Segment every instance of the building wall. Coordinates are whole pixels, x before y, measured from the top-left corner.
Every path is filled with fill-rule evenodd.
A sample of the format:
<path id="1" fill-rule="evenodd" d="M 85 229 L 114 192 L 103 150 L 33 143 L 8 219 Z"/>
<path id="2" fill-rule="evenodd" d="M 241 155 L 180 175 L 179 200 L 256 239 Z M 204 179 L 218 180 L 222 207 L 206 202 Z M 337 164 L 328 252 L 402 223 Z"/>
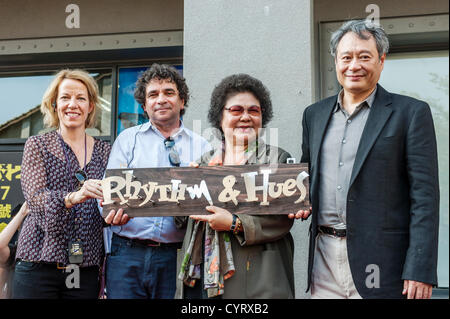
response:
<path id="1" fill-rule="evenodd" d="M 342 21 L 352 18 L 363 18 L 367 16 L 365 9 L 370 2 L 359 0 L 257 0 L 135 0 L 131 1 L 111 0 L 77 0 L 81 17 L 79 29 L 70 29 L 65 26 L 65 21 L 69 13 L 64 12 L 66 7 L 72 1 L 50 0 L 33 1 L 21 0 L 0 0 L 0 61 L 2 54 L 22 55 L 18 46 L 31 40 L 39 41 L 34 50 L 32 43 L 27 53 L 42 53 L 56 50 L 42 47 L 39 43 L 48 44 L 45 39 L 74 39 L 110 35 L 115 37 L 108 49 L 114 50 L 115 41 L 132 41 L 130 34 L 162 33 L 177 31 L 184 46 L 184 73 L 192 94 L 190 105 L 184 118 L 186 126 L 201 131 L 208 127 L 207 116 L 210 96 L 214 86 L 225 76 L 235 73 L 247 73 L 262 80 L 271 91 L 274 110 L 274 117 L 268 128 L 277 129 L 277 137 L 269 135 L 268 143 L 277 141 L 279 146 L 287 150 L 299 161 L 301 154 L 301 118 L 304 108 L 320 98 L 320 74 L 319 51 L 328 49 L 321 47 L 319 40 L 319 24 L 323 22 Z M 448 13 L 448 0 L 408 0 L 398 1 L 380 0 L 376 3 L 380 8 L 381 17 L 397 17 Z M 305 222 L 296 221 L 292 231 L 295 242 L 295 281 L 297 298 L 308 298 L 309 294 L 305 293 L 309 220 Z M 76 49 L 65 48 L 66 41 L 61 42 L 61 51 L 80 50 L 103 50 L 99 37 L 97 42 L 88 42 L 89 48 L 83 48 L 80 43 Z M 119 48 L 138 48 L 148 46 L 149 42 L 130 42 Z M 39 63 L 39 54 L 31 60 L 33 64 Z M 169 45 L 163 38 L 156 45 Z M 194 124 L 194 120 L 200 121 L 200 125 Z"/>
<path id="2" fill-rule="evenodd" d="M 183 0 L 135 0 L 131 1 L 117 0 L 98 0 L 94 1 L 86 0 L 69 1 L 53 0 L 41 0 L 37 1 L 21 0 L 0 0 L 0 40 L 13 39 L 24 39 L 46 37 L 54 37 L 82 35 L 117 34 L 123 33 L 176 30 L 183 30 Z M 80 28 L 66 28 L 66 20 L 70 13 L 66 11 L 66 7 L 73 3 L 79 7 L 80 17 Z"/>
<path id="3" fill-rule="evenodd" d="M 268 127 L 278 129 L 278 139 L 268 139 L 268 143 L 278 142 L 279 146 L 288 151 L 299 161 L 301 144 L 301 118 L 303 109 L 313 101 L 313 94 L 312 27 L 312 0 L 261 1 L 247 0 L 218 0 L 214 1 L 190 0 L 184 11 L 184 73 L 192 93 L 192 99 L 184 120 L 188 126 L 193 126 L 193 120 L 201 120 L 202 128 L 208 127 L 207 116 L 211 93 L 214 87 L 223 77 L 236 73 L 247 73 L 261 80 L 270 89 L 274 111 L 274 116 Z M 297 221 L 293 230 L 295 242 L 296 298 L 309 297 L 306 293 L 306 276 L 308 237 L 308 222 Z M 302 10 L 292 10 L 299 7 Z"/>
<path id="4" fill-rule="evenodd" d="M 314 18 L 316 22 L 337 21 L 359 18 L 365 18 L 369 13 L 364 12 L 369 4 L 376 4 L 380 9 L 380 14 L 381 18 L 406 16 L 423 15 L 444 13 L 448 13 L 449 7 L 449 2 L 445 0 L 431 0 L 427 1 L 417 0 L 408 0 L 392 1 L 388 0 L 366 1 L 344 0 L 337 1 L 329 0 L 314 0 Z"/>
<path id="5" fill-rule="evenodd" d="M 35 1 L 19 0 L 14 1 L 0 0 L 0 70 L 23 65 L 60 63 L 61 61 L 69 63 L 72 58 L 74 64 L 81 60 L 103 60 L 98 52 L 109 50 L 109 56 L 114 55 L 114 51 L 124 50 L 147 49 L 182 46 L 183 12 L 184 0 L 154 0 L 150 1 L 140 0 L 127 1 L 121 0 L 98 0 L 94 1 L 84 0 L 75 1 L 76 9 L 72 7 L 73 1 L 50 0 Z M 136 52 L 129 51 L 119 57 L 115 57 L 116 60 L 125 60 L 136 59 Z M 76 52 L 91 51 L 84 57 L 76 56 Z M 67 53 L 68 59 L 55 55 L 62 52 Z M 41 53 L 54 54 L 47 57 L 39 57 Z M 147 59 L 156 58 L 150 54 Z M 147 58 L 139 56 L 140 60 Z"/>

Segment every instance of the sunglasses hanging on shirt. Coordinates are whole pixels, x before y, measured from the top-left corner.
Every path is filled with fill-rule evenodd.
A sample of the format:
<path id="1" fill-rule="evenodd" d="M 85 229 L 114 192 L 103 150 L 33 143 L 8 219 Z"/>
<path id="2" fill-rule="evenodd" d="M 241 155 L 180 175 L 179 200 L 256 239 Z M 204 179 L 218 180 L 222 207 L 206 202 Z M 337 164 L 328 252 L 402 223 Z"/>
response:
<path id="1" fill-rule="evenodd" d="M 164 140 L 164 143 L 166 150 L 169 150 L 169 161 L 172 166 L 176 166 L 179 167 L 181 162 L 180 159 L 179 154 L 175 148 L 175 141 L 170 137 L 169 137 Z"/>
<path id="2" fill-rule="evenodd" d="M 87 179 L 87 174 L 81 169 L 79 169 L 74 175 L 77 180 L 79 183 L 79 188 L 81 188 L 81 187 L 88 178 Z"/>

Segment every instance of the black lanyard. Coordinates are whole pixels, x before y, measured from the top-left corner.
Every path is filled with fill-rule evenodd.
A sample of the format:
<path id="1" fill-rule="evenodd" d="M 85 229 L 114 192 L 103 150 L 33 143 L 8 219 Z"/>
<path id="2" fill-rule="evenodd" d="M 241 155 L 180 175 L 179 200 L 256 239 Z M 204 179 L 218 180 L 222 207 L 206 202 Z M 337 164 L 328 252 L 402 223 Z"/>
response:
<path id="1" fill-rule="evenodd" d="M 67 177 L 66 181 L 69 180 L 69 185 L 70 187 L 71 170 L 71 164 L 70 159 L 67 153 L 64 143 L 64 141 L 60 133 L 57 131 L 58 136 L 60 140 L 61 146 L 63 150 L 65 156 L 66 162 L 66 169 Z M 85 132 L 84 143 L 85 151 L 84 164 L 82 170 L 84 170 L 86 166 L 87 155 L 87 151 L 86 134 Z M 73 190 L 73 187 L 70 189 Z"/>
<path id="2" fill-rule="evenodd" d="M 57 132 L 58 134 L 59 139 L 61 143 L 61 146 L 63 150 L 67 165 L 66 166 L 66 175 L 67 173 L 66 182 L 66 186 L 68 181 L 69 184 L 68 187 L 69 191 L 74 191 L 74 186 L 70 187 L 71 175 L 72 177 L 71 170 L 70 159 L 68 154 L 67 153 L 63 138 L 59 132 Z M 75 218 L 73 228 L 74 234 L 78 233 L 79 226 L 77 222 L 77 209 L 75 209 Z M 86 139 L 86 133 L 84 133 L 84 161 L 83 170 L 86 166 L 86 156 L 87 152 Z M 81 220 L 80 217 L 79 220 Z"/>
<path id="3" fill-rule="evenodd" d="M 81 240 L 78 238 L 77 234 L 79 230 L 80 226 L 76 219 L 81 223 L 81 218 L 77 216 L 78 210 L 74 208 L 74 213 L 75 217 L 73 221 L 71 237 L 72 239 L 69 243 L 69 249 L 68 247 L 69 255 L 69 263 L 82 263 L 83 259 L 83 250 Z M 61 144 L 66 160 L 67 165 L 66 167 L 67 177 L 66 182 L 69 181 L 69 187 L 70 185 L 70 179 L 72 175 L 71 172 L 71 164 L 69 156 L 65 148 L 64 141 L 60 133 L 57 131 L 58 136 L 60 140 Z M 85 135 L 84 141 L 85 149 L 85 155 L 83 169 L 83 171 L 86 166 L 87 150 L 86 136 L 86 132 Z M 73 253 L 74 247 L 78 247 L 77 250 L 81 253 Z M 72 186 L 71 190 L 75 189 Z M 81 210 L 78 214 L 81 215 Z"/>

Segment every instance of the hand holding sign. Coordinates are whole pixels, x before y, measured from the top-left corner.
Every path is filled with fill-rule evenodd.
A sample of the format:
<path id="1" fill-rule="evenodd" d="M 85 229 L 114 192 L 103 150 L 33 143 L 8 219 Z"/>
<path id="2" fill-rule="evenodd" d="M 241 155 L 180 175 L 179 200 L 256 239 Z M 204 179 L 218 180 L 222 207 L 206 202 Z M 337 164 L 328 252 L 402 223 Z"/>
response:
<path id="1" fill-rule="evenodd" d="M 231 227 L 233 218 L 231 213 L 227 210 L 216 206 L 206 206 L 206 210 L 214 214 L 209 215 L 191 215 L 190 218 L 196 220 L 201 221 L 208 222 L 211 228 L 217 231 L 229 231 Z"/>
<path id="2" fill-rule="evenodd" d="M 294 218 L 297 219 L 302 219 L 302 221 L 308 218 L 309 216 L 312 212 L 312 207 L 309 207 L 309 210 L 300 210 L 294 214 L 295 213 L 292 213 L 288 214 L 288 217 L 292 219 Z"/>
<path id="3" fill-rule="evenodd" d="M 115 226 L 120 226 L 126 224 L 130 219 L 130 217 L 126 214 L 124 214 L 123 209 L 120 208 L 117 212 L 117 214 L 115 210 L 111 210 L 105 218 L 105 222 L 108 224 Z"/>

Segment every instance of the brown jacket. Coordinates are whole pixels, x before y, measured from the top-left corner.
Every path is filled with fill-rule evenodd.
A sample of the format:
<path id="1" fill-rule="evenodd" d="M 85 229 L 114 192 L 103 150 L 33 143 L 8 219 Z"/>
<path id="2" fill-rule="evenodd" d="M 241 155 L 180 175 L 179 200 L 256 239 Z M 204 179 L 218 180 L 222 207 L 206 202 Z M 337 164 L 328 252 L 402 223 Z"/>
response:
<path id="1" fill-rule="evenodd" d="M 290 230 L 294 221 L 283 215 L 261 216 L 253 216 L 246 214 L 236 214 L 242 221 L 244 232 L 237 235 L 232 235 L 231 240 L 234 263 L 236 271 L 234 275 L 225 281 L 225 285 L 223 299 L 229 299 L 233 298 L 242 299 L 265 298 L 294 298 L 295 291 L 294 284 L 293 258 L 294 246 Z M 285 163 L 290 154 L 279 148 L 267 145 L 263 145 L 265 152 L 261 152 L 257 155 L 250 158 L 248 162 L 262 164 L 269 163 Z M 177 275 L 180 269 L 181 263 L 190 240 L 194 224 L 192 219 L 188 219 L 186 233 L 182 248 L 178 251 L 177 266 Z M 177 279 L 177 286 L 175 298 L 183 299 L 184 285 L 182 281 Z M 207 164 L 213 155 L 213 151 L 204 155 L 201 160 L 201 164 Z M 181 222 L 183 218 L 176 217 L 177 222 Z M 199 280 L 196 284 L 203 284 Z"/>

